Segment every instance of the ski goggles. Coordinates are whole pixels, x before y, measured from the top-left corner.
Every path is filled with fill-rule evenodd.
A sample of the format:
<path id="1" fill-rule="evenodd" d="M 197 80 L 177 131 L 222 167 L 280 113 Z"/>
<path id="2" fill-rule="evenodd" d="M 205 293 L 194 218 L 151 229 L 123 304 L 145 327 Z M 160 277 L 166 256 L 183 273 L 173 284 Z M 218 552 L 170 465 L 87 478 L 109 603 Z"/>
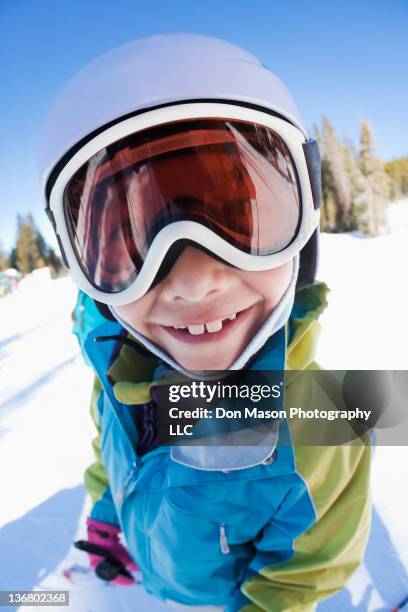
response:
<path id="1" fill-rule="evenodd" d="M 119 122 L 93 137 L 71 156 L 60 171 L 51 189 L 48 213 L 53 223 L 65 262 L 78 286 L 93 298 L 110 305 L 123 305 L 139 298 L 151 288 L 169 253 L 177 253 L 176 245 L 194 244 L 229 264 L 246 271 L 260 271 L 278 267 L 293 258 L 307 242 L 319 223 L 319 204 L 320 168 L 316 141 L 306 139 L 302 132 L 284 119 L 240 106 L 216 103 L 191 103 L 155 109 Z"/>

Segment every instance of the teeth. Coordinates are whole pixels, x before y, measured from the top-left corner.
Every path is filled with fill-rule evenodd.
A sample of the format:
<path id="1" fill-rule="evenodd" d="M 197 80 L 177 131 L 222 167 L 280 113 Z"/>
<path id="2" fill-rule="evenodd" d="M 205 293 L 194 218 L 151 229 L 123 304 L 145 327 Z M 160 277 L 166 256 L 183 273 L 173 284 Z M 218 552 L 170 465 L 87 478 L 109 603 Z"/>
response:
<path id="1" fill-rule="evenodd" d="M 188 330 L 190 334 L 195 335 L 199 335 L 204 333 L 204 328 L 205 328 L 204 324 L 200 324 L 202 325 L 194 325 L 188 326 Z"/>
<path id="2" fill-rule="evenodd" d="M 217 320 L 207 323 L 205 325 L 208 332 L 211 333 L 217 332 L 221 330 L 222 328 L 222 322 L 221 320 Z"/>
<path id="3" fill-rule="evenodd" d="M 223 324 L 223 320 L 214 320 L 216 321 L 209 322 L 205 324 L 192 325 L 186 326 L 172 326 L 176 329 L 187 329 L 190 334 L 195 335 L 201 335 L 206 331 L 209 333 L 214 333 L 222 330 Z M 235 313 L 225 318 L 224 320 L 232 320 L 236 319 L 236 313 Z"/>

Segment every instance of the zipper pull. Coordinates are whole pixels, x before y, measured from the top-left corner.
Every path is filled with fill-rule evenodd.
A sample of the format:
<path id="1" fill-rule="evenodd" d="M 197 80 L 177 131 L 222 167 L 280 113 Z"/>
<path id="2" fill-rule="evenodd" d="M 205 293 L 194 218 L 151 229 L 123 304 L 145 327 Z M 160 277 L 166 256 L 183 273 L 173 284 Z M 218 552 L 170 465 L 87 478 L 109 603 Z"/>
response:
<path id="1" fill-rule="evenodd" d="M 228 543 L 227 537 L 225 531 L 225 525 L 221 523 L 220 528 L 220 547 L 223 554 L 228 554 L 230 553 L 230 549 Z"/>

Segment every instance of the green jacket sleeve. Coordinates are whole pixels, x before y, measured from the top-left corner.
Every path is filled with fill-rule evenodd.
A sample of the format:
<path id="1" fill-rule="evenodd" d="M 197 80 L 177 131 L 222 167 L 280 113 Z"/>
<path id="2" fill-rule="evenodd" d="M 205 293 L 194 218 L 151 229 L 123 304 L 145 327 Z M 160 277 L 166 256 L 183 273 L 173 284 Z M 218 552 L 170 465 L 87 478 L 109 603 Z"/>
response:
<path id="1" fill-rule="evenodd" d="M 356 446 L 305 446 L 296 448 L 296 458 L 298 471 L 306 482 L 314 503 L 318 520 L 295 541 L 294 554 L 290 560 L 275 564 L 266 565 L 256 573 L 253 568 L 259 566 L 259 555 L 265 556 L 265 544 L 270 526 L 266 527 L 256 546 L 257 551 L 248 571 L 235 604 L 228 608 L 228 612 L 239 609 L 243 612 L 280 611 L 313 611 L 319 601 L 332 595 L 343 588 L 363 558 L 370 527 L 371 509 L 369 490 L 369 480 L 371 456 L 371 447 L 366 439 L 366 445 Z"/>
<path id="2" fill-rule="evenodd" d="M 93 439 L 92 444 L 95 455 L 96 461 L 86 469 L 84 476 L 85 484 L 86 488 L 91 496 L 93 504 L 91 515 L 93 519 L 108 523 L 115 525 L 119 525 L 117 516 L 109 485 L 109 480 L 105 470 L 101 453 L 101 433 L 99 417 L 103 407 L 103 391 L 99 379 L 95 377 L 91 400 L 91 416 L 97 430 L 97 436 Z"/>

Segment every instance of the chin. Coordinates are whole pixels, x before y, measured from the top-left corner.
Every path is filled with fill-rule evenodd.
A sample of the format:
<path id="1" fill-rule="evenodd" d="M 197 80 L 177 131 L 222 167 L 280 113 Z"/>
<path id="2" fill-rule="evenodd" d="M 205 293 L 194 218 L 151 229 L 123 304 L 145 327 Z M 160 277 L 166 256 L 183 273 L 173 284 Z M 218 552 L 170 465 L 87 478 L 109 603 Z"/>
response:
<path id="1" fill-rule="evenodd" d="M 215 361 L 214 357 L 210 357 L 207 359 L 203 359 L 203 358 L 195 360 L 190 358 L 179 358 L 173 355 L 173 358 L 184 368 L 189 371 L 206 371 L 227 370 L 232 364 L 236 358 L 232 357 L 222 359 L 218 358 Z"/>

